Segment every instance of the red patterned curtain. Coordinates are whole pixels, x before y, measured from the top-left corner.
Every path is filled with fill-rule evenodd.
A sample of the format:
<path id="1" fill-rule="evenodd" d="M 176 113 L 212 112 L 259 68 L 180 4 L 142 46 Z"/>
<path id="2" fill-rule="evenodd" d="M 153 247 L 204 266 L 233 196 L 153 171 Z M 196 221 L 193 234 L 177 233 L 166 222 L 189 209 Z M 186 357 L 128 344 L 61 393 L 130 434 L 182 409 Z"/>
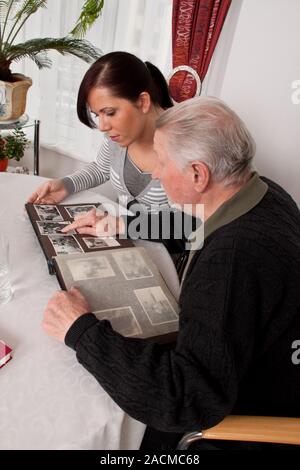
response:
<path id="1" fill-rule="evenodd" d="M 172 29 L 173 69 L 182 66 L 189 66 L 197 73 L 202 84 L 206 74 L 216 45 L 232 0 L 173 0 Z M 175 101 L 179 102 L 194 96 L 196 92 L 200 92 L 197 82 L 192 73 L 184 71 L 180 71 L 174 74 L 170 82 L 170 92 Z"/>

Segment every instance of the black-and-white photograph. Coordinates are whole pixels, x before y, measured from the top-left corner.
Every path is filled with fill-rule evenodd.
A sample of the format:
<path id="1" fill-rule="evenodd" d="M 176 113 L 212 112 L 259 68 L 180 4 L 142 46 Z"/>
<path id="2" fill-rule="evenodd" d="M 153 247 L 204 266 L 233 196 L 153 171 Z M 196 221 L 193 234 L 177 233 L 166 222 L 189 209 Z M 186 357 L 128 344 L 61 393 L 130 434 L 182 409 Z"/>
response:
<path id="1" fill-rule="evenodd" d="M 109 320 L 113 329 L 124 336 L 136 336 L 142 334 L 142 331 L 138 322 L 131 307 L 130 306 L 126 307 L 122 307 L 113 309 L 110 309 L 93 312 L 100 321 L 105 319 Z"/>
<path id="2" fill-rule="evenodd" d="M 113 253 L 113 256 L 123 274 L 127 280 L 130 280 L 142 278 L 153 277 L 153 273 L 151 271 L 147 266 L 143 258 L 139 252 L 134 250 L 126 249 L 121 252 Z"/>
<path id="3" fill-rule="evenodd" d="M 61 230 L 65 227 L 71 223 L 69 222 L 64 222 L 44 221 L 37 221 L 37 225 L 39 229 L 41 235 L 55 235 L 59 234 L 63 236 L 71 235 L 75 233 L 75 231 L 72 231 L 67 234 L 65 234 L 61 233 Z"/>
<path id="4" fill-rule="evenodd" d="M 84 237 L 83 240 L 88 249 L 94 249 L 107 248 L 120 246 L 120 244 L 117 240 L 112 237 Z"/>
<path id="5" fill-rule="evenodd" d="M 90 211 L 91 209 L 96 208 L 96 206 L 92 204 L 85 204 L 87 205 L 75 206 L 66 206 L 64 207 L 67 212 L 71 218 L 75 218 L 77 215 L 81 215 L 86 213 Z"/>
<path id="6" fill-rule="evenodd" d="M 153 287 L 133 290 L 142 306 L 152 325 L 157 325 L 174 321 L 179 320 L 177 315 L 160 286 Z"/>
<path id="7" fill-rule="evenodd" d="M 73 236 L 59 235 L 52 235 L 48 237 L 52 244 L 55 251 L 57 255 L 63 254 L 82 253 L 82 249 Z"/>
<path id="8" fill-rule="evenodd" d="M 52 205 L 34 205 L 34 207 L 37 213 L 40 220 L 45 221 L 51 221 L 55 222 L 64 220 L 63 218 L 59 212 L 57 207 Z"/>
<path id="9" fill-rule="evenodd" d="M 105 256 L 87 256 L 80 259 L 68 260 L 67 264 L 72 276 L 74 281 L 78 281 L 87 279 L 98 278 L 105 278 L 115 276 L 115 273 L 110 264 Z"/>

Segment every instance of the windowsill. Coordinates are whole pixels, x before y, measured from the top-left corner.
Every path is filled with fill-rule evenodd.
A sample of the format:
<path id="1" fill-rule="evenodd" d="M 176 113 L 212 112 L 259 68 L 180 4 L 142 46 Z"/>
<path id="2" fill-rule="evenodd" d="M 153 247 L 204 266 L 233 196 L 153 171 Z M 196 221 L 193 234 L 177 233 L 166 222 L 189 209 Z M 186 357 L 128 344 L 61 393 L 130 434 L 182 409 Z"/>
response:
<path id="1" fill-rule="evenodd" d="M 12 166 L 8 166 L 6 172 L 9 173 L 22 174 L 26 175 L 26 173 L 16 173 L 15 171 L 16 167 Z M 29 175 L 33 175 L 33 171 L 29 171 Z"/>

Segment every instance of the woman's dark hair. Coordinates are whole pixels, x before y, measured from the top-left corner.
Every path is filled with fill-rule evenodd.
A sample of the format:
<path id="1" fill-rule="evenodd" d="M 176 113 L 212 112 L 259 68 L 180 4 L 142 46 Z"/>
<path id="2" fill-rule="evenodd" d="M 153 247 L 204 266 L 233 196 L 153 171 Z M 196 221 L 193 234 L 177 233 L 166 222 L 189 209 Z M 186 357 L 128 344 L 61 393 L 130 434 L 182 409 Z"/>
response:
<path id="1" fill-rule="evenodd" d="M 125 52 L 111 52 L 98 59 L 87 71 L 81 83 L 78 94 L 77 105 L 77 113 L 81 122 L 92 128 L 96 127 L 87 104 L 88 95 L 93 88 L 98 88 L 103 87 L 108 88 L 113 96 L 126 99 L 132 102 L 136 102 L 141 93 L 145 91 L 149 93 L 152 103 L 164 109 L 174 106 L 170 97 L 167 83 L 163 75 L 158 68 L 149 62 L 144 62 L 132 54 Z"/>

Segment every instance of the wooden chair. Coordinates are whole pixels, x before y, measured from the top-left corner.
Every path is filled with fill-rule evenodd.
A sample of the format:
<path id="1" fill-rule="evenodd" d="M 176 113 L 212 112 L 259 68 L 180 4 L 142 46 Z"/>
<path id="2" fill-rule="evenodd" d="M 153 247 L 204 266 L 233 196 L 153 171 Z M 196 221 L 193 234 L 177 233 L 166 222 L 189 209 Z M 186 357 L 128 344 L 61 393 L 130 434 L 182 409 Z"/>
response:
<path id="1" fill-rule="evenodd" d="M 186 433 L 180 441 L 176 450 L 187 450 L 190 444 L 201 439 L 218 440 L 275 443 L 300 445 L 300 418 L 273 417 L 255 416 L 244 416 L 228 415 L 222 422 L 211 428 L 197 432 Z"/>

